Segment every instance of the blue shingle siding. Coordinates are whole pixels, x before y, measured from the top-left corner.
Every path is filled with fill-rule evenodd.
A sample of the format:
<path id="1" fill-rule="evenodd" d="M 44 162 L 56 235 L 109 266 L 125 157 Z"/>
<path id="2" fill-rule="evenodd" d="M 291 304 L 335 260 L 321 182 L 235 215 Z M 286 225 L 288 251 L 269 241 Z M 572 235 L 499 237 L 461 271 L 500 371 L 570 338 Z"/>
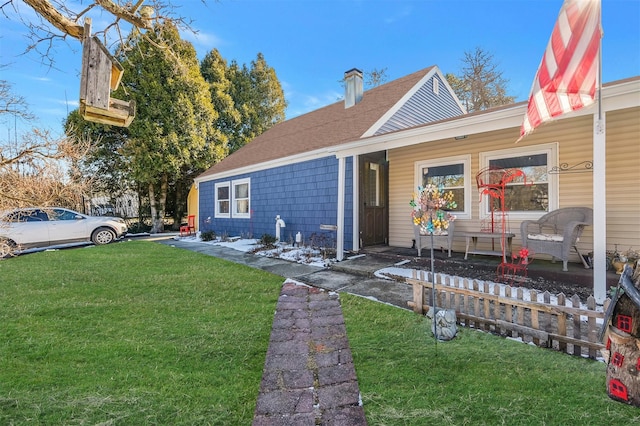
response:
<path id="1" fill-rule="evenodd" d="M 375 132 L 375 135 L 383 134 L 389 132 L 408 128 L 456 116 L 462 115 L 463 113 L 455 99 L 447 89 L 447 87 L 437 73 L 421 87 L 410 98 L 390 119 Z M 437 79 L 439 86 L 439 94 L 436 95 L 433 90 L 433 79 Z"/>
<path id="2" fill-rule="evenodd" d="M 240 236 L 259 238 L 264 234 L 275 235 L 275 217 L 279 214 L 287 226 L 281 229 L 281 237 L 284 241 L 295 240 L 296 232 L 301 232 L 307 243 L 313 233 L 317 235 L 328 233 L 319 229 L 321 224 L 335 225 L 337 221 L 338 160 L 334 157 L 326 157 L 321 159 L 303 162 L 212 181 L 201 182 L 199 186 L 200 208 L 200 230 L 214 230 L 217 235 Z M 214 189 L 216 182 L 226 182 L 250 177 L 250 203 L 251 219 L 225 218 L 215 218 Z M 345 247 L 352 247 L 352 193 L 352 162 L 349 158 L 346 165 L 345 216 Z M 334 246 L 336 232 L 329 232 Z"/>

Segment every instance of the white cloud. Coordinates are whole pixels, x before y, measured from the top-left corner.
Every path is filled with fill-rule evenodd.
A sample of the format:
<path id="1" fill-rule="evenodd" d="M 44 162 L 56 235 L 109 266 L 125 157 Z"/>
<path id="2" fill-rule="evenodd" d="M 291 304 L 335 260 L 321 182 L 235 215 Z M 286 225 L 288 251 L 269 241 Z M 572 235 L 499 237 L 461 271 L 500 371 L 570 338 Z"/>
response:
<path id="1" fill-rule="evenodd" d="M 182 39 L 190 42 L 196 47 L 196 51 L 199 51 L 198 47 L 201 47 L 207 51 L 207 52 L 214 48 L 218 47 L 224 44 L 224 41 L 219 37 L 213 33 L 198 30 L 197 34 L 191 31 L 185 31 L 181 32 Z"/>
<path id="2" fill-rule="evenodd" d="M 79 106 L 79 101 L 77 100 L 57 100 L 57 103 L 64 105 L 66 105 L 73 108 L 78 108 Z"/>
<path id="3" fill-rule="evenodd" d="M 392 24 L 402 20 L 407 17 L 410 16 L 413 9 L 410 5 L 406 5 L 398 10 L 394 14 L 389 16 L 384 20 L 385 24 Z"/>

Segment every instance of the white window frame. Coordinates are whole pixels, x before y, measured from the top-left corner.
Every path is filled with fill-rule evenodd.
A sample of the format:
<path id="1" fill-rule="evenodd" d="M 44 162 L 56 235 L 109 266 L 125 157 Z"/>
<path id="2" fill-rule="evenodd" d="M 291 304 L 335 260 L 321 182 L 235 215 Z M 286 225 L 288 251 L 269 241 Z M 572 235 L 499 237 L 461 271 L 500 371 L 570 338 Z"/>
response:
<path id="1" fill-rule="evenodd" d="M 471 219 L 471 165 L 471 154 L 465 155 L 437 158 L 429 160 L 422 160 L 414 162 L 414 186 L 413 191 L 416 191 L 418 187 L 422 185 L 422 172 L 423 168 L 452 165 L 455 164 L 463 164 L 464 186 L 463 185 L 464 195 L 464 210 L 453 212 L 457 219 Z"/>
<path id="2" fill-rule="evenodd" d="M 250 178 L 245 178 L 243 179 L 233 180 L 231 183 L 232 202 L 232 206 L 231 213 L 233 218 L 250 218 L 251 208 L 251 189 Z M 247 213 L 238 213 L 237 210 L 238 201 L 239 199 L 236 194 L 236 186 L 246 184 L 247 184 L 247 198 L 248 206 Z M 241 199 L 244 200 L 244 198 Z"/>
<path id="3" fill-rule="evenodd" d="M 225 182 L 219 182 L 214 185 L 214 195 L 215 211 L 214 218 L 231 218 L 232 205 L 231 188 L 231 184 L 230 180 Z M 218 196 L 218 189 L 222 187 L 227 187 L 228 189 L 229 198 L 226 200 L 229 204 L 229 212 L 226 213 L 220 212 L 220 206 Z"/>
<path id="4" fill-rule="evenodd" d="M 380 168 L 379 164 L 375 163 L 370 163 L 369 166 L 369 170 L 375 172 L 375 201 L 373 206 L 371 207 L 380 207 L 381 205 L 380 194 Z"/>
<path id="5" fill-rule="evenodd" d="M 513 157 L 518 157 L 528 155 L 547 154 L 547 171 L 558 165 L 558 152 L 559 144 L 555 142 L 545 144 L 501 150 L 482 152 L 479 155 L 479 164 L 481 170 L 489 167 L 490 160 Z M 538 219 L 549 211 L 555 210 L 559 208 L 559 180 L 557 174 L 547 173 L 548 193 L 548 211 L 508 211 L 509 220 L 517 220 Z M 483 219 L 490 217 L 489 204 L 486 196 L 482 196 L 480 203 L 480 218 Z"/>

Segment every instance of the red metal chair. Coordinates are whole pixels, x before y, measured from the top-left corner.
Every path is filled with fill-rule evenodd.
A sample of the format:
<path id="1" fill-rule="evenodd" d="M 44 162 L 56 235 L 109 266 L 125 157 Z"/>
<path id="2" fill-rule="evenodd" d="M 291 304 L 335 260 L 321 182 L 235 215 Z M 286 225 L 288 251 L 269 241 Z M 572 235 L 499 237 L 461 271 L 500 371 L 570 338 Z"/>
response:
<path id="1" fill-rule="evenodd" d="M 189 215 L 188 218 L 187 225 L 181 225 L 180 228 L 180 236 L 184 236 L 195 235 L 195 215 Z"/>

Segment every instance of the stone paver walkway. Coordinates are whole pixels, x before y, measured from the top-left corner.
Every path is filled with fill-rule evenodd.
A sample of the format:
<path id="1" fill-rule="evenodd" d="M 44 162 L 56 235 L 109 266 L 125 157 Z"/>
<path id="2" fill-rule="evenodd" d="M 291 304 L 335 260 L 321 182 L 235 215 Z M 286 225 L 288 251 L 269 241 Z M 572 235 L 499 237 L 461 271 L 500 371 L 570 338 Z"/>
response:
<path id="1" fill-rule="evenodd" d="M 256 406 L 253 426 L 292 425 L 341 425 L 358 426 L 367 424 L 361 402 L 358 384 L 343 317 L 338 294 L 288 281 L 283 284 L 277 306 L 259 394 Z"/>

